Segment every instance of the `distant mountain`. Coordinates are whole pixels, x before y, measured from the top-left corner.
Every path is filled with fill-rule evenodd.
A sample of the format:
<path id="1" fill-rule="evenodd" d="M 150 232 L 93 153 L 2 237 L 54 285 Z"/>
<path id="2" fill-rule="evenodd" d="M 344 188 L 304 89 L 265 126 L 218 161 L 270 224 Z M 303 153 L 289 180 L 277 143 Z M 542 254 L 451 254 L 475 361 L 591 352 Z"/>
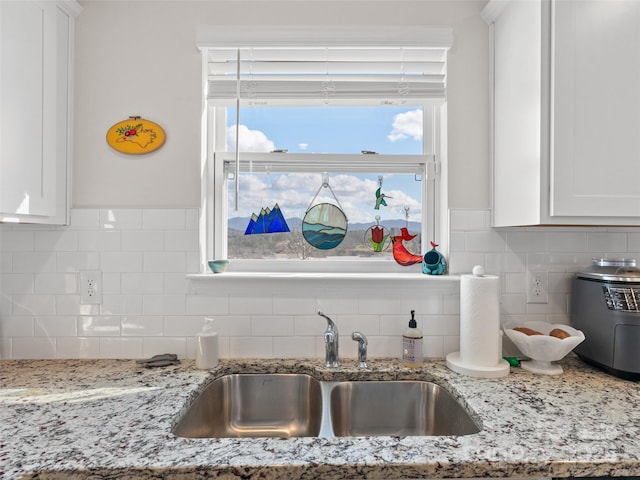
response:
<path id="1" fill-rule="evenodd" d="M 235 230 L 245 231 L 252 217 L 235 217 L 229 219 L 228 224 L 229 228 Z M 403 227 L 407 226 L 407 221 L 400 219 L 393 220 L 381 221 L 381 225 L 390 229 Z M 351 231 L 365 230 L 375 225 L 375 220 L 370 223 L 348 223 L 348 230 Z M 301 231 L 302 219 L 295 217 L 285 219 L 291 231 Z M 408 225 L 410 231 L 416 233 L 420 228 L 420 223 L 410 221 Z"/>

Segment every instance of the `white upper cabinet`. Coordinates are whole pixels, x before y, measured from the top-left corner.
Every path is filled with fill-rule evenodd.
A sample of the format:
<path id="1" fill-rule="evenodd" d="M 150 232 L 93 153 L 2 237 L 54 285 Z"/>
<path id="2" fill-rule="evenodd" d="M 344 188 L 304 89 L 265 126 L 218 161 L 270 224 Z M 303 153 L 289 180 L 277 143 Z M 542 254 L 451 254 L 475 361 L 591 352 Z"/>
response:
<path id="1" fill-rule="evenodd" d="M 0 1 L 0 221 L 57 224 L 68 224 L 71 153 L 70 133 L 71 129 L 71 96 L 73 33 L 73 21 L 81 8 L 74 2 L 4 1 Z"/>
<path id="2" fill-rule="evenodd" d="M 618 0 L 542 0 L 516 1 L 492 0 L 482 14 L 491 26 L 492 98 L 493 226 L 544 225 L 640 225 L 640 3 Z"/>

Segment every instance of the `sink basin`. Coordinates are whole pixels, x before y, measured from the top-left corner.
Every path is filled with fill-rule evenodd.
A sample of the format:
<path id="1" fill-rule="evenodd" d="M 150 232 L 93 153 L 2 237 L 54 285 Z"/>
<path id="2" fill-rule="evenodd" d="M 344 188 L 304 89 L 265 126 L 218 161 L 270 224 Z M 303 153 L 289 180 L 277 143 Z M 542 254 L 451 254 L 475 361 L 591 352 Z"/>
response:
<path id="1" fill-rule="evenodd" d="M 352 381 L 322 382 L 307 374 L 230 374 L 218 378 L 208 385 L 186 409 L 173 429 L 174 435 L 191 438 L 278 437 L 283 438 L 293 437 L 398 436 L 464 435 L 480 432 L 478 426 L 463 407 L 443 388 L 433 383 L 424 381 Z"/>
<path id="2" fill-rule="evenodd" d="M 374 436 L 381 435 L 404 436 L 462 435 L 477 433 L 480 429 L 465 410 L 445 389 L 431 382 L 417 381 L 353 381 L 337 383 L 331 391 L 330 400 L 331 422 L 335 436 Z"/>
<path id="3" fill-rule="evenodd" d="M 322 416 L 322 398 L 320 382 L 308 375 L 300 374 L 234 374 L 221 377 L 215 380 L 199 395 L 174 427 L 173 433 L 178 436 L 193 438 L 255 437 L 294 437 L 317 436 L 320 431 Z"/>

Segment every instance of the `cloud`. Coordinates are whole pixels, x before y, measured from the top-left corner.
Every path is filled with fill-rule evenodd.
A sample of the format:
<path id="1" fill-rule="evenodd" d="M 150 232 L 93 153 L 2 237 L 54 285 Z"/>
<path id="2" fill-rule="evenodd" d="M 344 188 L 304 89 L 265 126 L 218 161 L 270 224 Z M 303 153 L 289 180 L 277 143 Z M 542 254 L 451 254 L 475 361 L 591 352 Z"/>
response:
<path id="1" fill-rule="evenodd" d="M 298 146 L 301 150 L 305 150 L 307 149 L 309 145 L 306 143 L 302 143 L 298 144 Z"/>
<path id="2" fill-rule="evenodd" d="M 240 152 L 270 152 L 275 149 L 275 145 L 273 141 L 269 140 L 267 136 L 262 132 L 258 130 L 251 130 L 244 125 L 239 125 L 239 136 Z M 227 146 L 228 151 L 235 151 L 235 143 L 236 129 L 235 124 L 227 128 Z"/>
<path id="3" fill-rule="evenodd" d="M 391 142 L 394 142 L 411 138 L 415 140 L 421 140 L 423 137 L 423 114 L 421 110 L 414 110 L 395 115 L 392 126 L 392 130 L 387 137 Z"/>

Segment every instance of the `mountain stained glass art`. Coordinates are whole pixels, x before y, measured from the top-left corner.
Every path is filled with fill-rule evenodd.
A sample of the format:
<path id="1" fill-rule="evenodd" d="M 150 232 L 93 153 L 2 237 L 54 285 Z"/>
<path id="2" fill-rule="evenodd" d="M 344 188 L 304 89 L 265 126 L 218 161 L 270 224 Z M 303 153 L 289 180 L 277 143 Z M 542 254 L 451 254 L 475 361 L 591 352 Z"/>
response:
<path id="1" fill-rule="evenodd" d="M 266 207 L 261 210 L 259 215 L 253 213 L 246 229 L 244 235 L 290 232 L 288 225 L 282 213 L 278 204 L 276 203 L 272 209 Z"/>
<path id="2" fill-rule="evenodd" d="M 319 203 L 308 209 L 303 219 L 302 228 L 303 237 L 309 244 L 318 249 L 325 250 L 332 249 L 338 246 L 343 240 L 347 233 L 347 218 L 343 211 L 335 205 L 328 203 Z"/>

